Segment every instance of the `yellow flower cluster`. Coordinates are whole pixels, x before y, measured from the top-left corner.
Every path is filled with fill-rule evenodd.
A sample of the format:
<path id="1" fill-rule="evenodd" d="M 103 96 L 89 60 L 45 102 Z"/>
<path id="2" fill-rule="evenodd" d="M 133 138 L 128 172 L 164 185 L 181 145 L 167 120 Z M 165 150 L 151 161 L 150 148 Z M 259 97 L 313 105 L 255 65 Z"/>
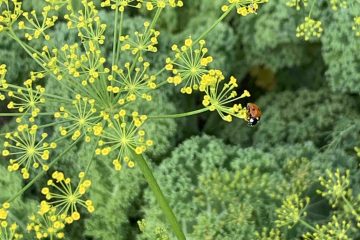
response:
<path id="1" fill-rule="evenodd" d="M 117 9 L 121 12 L 125 12 L 124 11 L 126 7 L 139 8 L 137 9 L 141 8 L 142 4 L 140 3 L 143 1 L 135 0 L 103 0 L 101 3 L 101 7 L 112 7 L 110 8 L 114 10 Z"/>
<path id="2" fill-rule="evenodd" d="M 183 5 L 183 1 L 179 0 L 141 0 L 142 3 L 143 1 L 145 5 L 147 10 L 151 11 L 155 9 L 156 8 L 164 8 L 167 6 L 174 8 L 177 7 L 182 7 Z"/>
<path id="3" fill-rule="evenodd" d="M 350 232 L 351 226 L 352 228 L 352 223 L 348 221 L 339 219 L 336 215 L 331 216 L 331 221 L 326 224 L 321 225 L 317 223 L 314 229 L 314 232 L 310 233 L 307 233 L 302 236 L 304 240 L 333 240 L 337 239 L 348 240 L 353 239 L 349 237 L 347 233 Z"/>
<path id="4" fill-rule="evenodd" d="M 205 46 L 205 40 L 200 40 L 197 47 L 195 47 L 192 38 L 185 39 L 184 45 L 179 48 L 177 45 L 173 45 L 172 49 L 175 54 L 175 58 L 173 60 L 169 58 L 166 59 L 166 64 L 165 69 L 172 72 L 173 76 L 172 76 L 167 79 L 168 83 L 174 84 L 175 86 L 180 84 L 182 85 L 181 90 L 182 93 L 191 94 L 195 90 L 199 89 L 200 80 L 203 75 L 209 71 L 205 68 L 214 60 L 211 56 L 206 56 L 208 50 Z"/>
<path id="5" fill-rule="evenodd" d="M 257 10 L 260 3 L 265 3 L 269 1 L 267 0 L 227 0 L 229 4 L 225 4 L 221 6 L 223 7 L 221 8 L 223 12 L 226 12 L 230 10 L 234 7 L 237 9 L 237 13 L 240 15 L 245 16 L 256 13 Z"/>
<path id="6" fill-rule="evenodd" d="M 77 140 L 81 136 L 85 136 L 85 141 L 89 143 L 91 138 L 89 135 L 92 131 L 93 127 L 101 120 L 101 116 L 97 112 L 94 106 L 95 101 L 93 99 L 89 99 L 85 97 L 81 97 L 80 95 L 76 95 L 75 100 L 73 100 L 71 105 L 66 107 L 62 106 L 60 107 L 59 111 L 54 114 L 55 119 L 60 119 L 61 125 L 59 128 L 60 134 L 63 136 L 70 136 L 73 141 Z"/>
<path id="7" fill-rule="evenodd" d="M 108 76 L 108 80 L 112 83 L 107 87 L 107 91 L 115 94 L 114 97 L 117 103 L 121 105 L 125 104 L 127 102 L 133 102 L 139 97 L 147 101 L 151 101 L 152 97 L 147 92 L 156 88 L 157 86 L 155 82 L 157 78 L 153 75 L 149 75 L 148 72 L 150 66 L 149 62 L 142 62 L 142 68 L 136 67 L 132 70 L 129 62 L 124 64 L 125 70 L 121 69 L 116 65 L 112 67 L 112 71 L 116 76 L 110 75 Z"/>
<path id="8" fill-rule="evenodd" d="M 67 25 L 69 29 L 73 28 L 77 28 L 78 32 L 78 36 L 84 41 L 93 41 L 99 44 L 104 44 L 105 37 L 104 33 L 106 29 L 106 24 L 102 24 L 97 10 L 95 5 L 93 1 L 89 0 L 81 0 L 82 6 L 83 4 L 83 9 L 78 12 L 72 12 L 71 14 L 67 14 L 63 17 L 68 21 Z M 72 9 L 69 5 L 67 9 Z"/>
<path id="9" fill-rule="evenodd" d="M 50 50 L 45 46 L 42 50 L 41 54 L 34 54 L 34 57 L 45 65 L 50 73 L 56 76 L 57 80 L 61 81 L 65 78 L 74 78 L 78 81 L 81 81 L 82 86 L 87 86 L 88 83 L 93 84 L 97 80 L 103 75 L 107 74 L 110 70 L 108 68 L 104 68 L 103 65 L 105 62 L 105 58 L 101 56 L 101 52 L 98 47 L 96 43 L 92 41 L 89 41 L 83 44 L 87 52 L 84 55 L 81 51 L 78 44 L 70 45 L 66 44 L 60 48 L 60 51 L 57 49 Z"/>
<path id="10" fill-rule="evenodd" d="M 20 113 L 24 113 L 23 117 L 29 115 L 29 121 L 33 123 L 40 112 L 39 104 L 40 105 L 45 103 L 44 91 L 45 93 L 45 88 L 37 84 L 33 90 L 33 79 L 29 79 L 24 82 L 25 88 L 17 88 L 16 92 L 8 88 L 6 89 L 8 97 L 11 99 L 14 99 L 14 101 L 11 100 L 7 105 L 7 109 L 12 110 L 16 109 Z M 15 120 L 19 123 L 22 121 L 22 117 L 20 117 Z"/>
<path id="11" fill-rule="evenodd" d="M 50 206 L 43 200 L 40 205 L 40 209 L 37 213 L 30 216 L 29 218 L 30 222 L 27 226 L 27 231 L 30 232 L 34 231 L 35 233 L 36 239 L 63 239 L 65 235 L 63 231 L 65 227 L 64 220 L 65 222 L 65 215 L 59 216 L 56 212 L 56 208 Z"/>
<path id="12" fill-rule="evenodd" d="M 3 10 L 0 14 L 0 32 L 10 29 L 12 29 L 13 24 L 14 24 L 21 15 L 23 11 L 22 11 L 21 7 L 22 5 L 22 1 L 14 0 L 1 0 L 0 3 L 0 11 Z"/>
<path id="13" fill-rule="evenodd" d="M 234 88 L 238 87 L 237 80 L 232 76 L 228 83 L 223 83 L 225 78 L 220 70 L 210 70 L 209 73 L 202 76 L 200 84 L 200 91 L 205 93 L 202 103 L 207 108 L 211 111 L 217 111 L 223 120 L 230 122 L 232 121 L 232 117 L 235 117 L 246 120 L 248 119 L 248 114 L 246 108 L 239 104 L 233 103 L 242 98 L 250 96 L 249 92 L 245 90 L 239 97 Z"/>
<path id="14" fill-rule="evenodd" d="M 317 21 L 309 17 L 305 17 L 305 21 L 298 26 L 296 30 L 296 36 L 299 38 L 304 38 L 305 41 L 311 40 L 313 38 L 320 38 L 323 31 L 323 29 L 321 25 L 321 21 Z"/>
<path id="15" fill-rule="evenodd" d="M 346 0 L 330 0 L 330 4 L 333 11 L 337 11 L 340 7 L 340 9 L 343 8 L 343 9 L 348 7 L 348 4 Z"/>
<path id="16" fill-rule="evenodd" d="M 5 95 L 3 94 L 4 92 L 8 87 L 8 86 L 7 82 L 5 78 L 7 71 L 6 66 L 5 64 L 1 64 L 0 67 L 0 101 L 6 100 L 5 99 Z"/>
<path id="17" fill-rule="evenodd" d="M 319 190 L 316 192 L 320 194 L 324 197 L 328 198 L 332 207 L 336 207 L 339 202 L 343 201 L 343 198 L 348 196 L 351 195 L 351 190 L 349 189 L 350 183 L 350 171 L 348 170 L 343 174 L 341 173 L 339 169 L 337 169 L 335 173 L 334 173 L 329 170 L 326 171 L 327 176 L 325 177 L 320 177 L 319 179 L 320 183 L 325 189 L 323 190 Z"/>
<path id="18" fill-rule="evenodd" d="M 300 10 L 301 8 L 301 4 L 304 8 L 308 6 L 308 0 L 290 0 L 285 4 L 290 7 L 294 7 L 297 9 L 295 10 Z"/>
<path id="19" fill-rule="evenodd" d="M 17 131 L 10 133 L 5 134 L 6 141 L 4 143 L 4 148 L 2 152 L 2 156 L 11 158 L 9 160 L 10 164 L 8 168 L 9 171 L 18 171 L 21 167 L 21 172 L 24 179 L 28 179 L 30 177 L 29 170 L 32 167 L 36 169 L 40 167 L 44 170 L 48 170 L 48 166 L 46 162 L 49 160 L 51 150 L 56 148 L 57 144 L 54 142 L 50 143 L 44 142 L 48 135 L 45 133 L 40 134 L 41 138 L 38 142 L 37 140 L 38 132 L 38 126 L 34 125 L 30 127 L 25 124 L 18 126 Z"/>
<path id="20" fill-rule="evenodd" d="M 144 26 L 144 32 L 142 33 L 135 31 L 135 36 L 130 38 L 129 35 L 122 36 L 121 35 L 119 39 L 122 43 L 121 50 L 124 51 L 130 51 L 134 55 L 139 54 L 141 57 L 143 52 L 157 52 L 157 47 L 154 46 L 159 43 L 158 42 L 158 37 L 160 34 L 160 32 L 155 30 L 156 29 L 149 29 L 150 23 L 145 21 Z"/>
<path id="21" fill-rule="evenodd" d="M 57 215 L 67 223 L 70 224 L 74 221 L 79 220 L 81 216 L 78 209 L 79 205 L 87 209 L 88 213 L 92 213 L 95 209 L 91 200 L 83 200 L 82 197 L 87 191 L 91 185 L 91 181 L 85 178 L 85 173 L 80 171 L 79 177 L 80 181 L 76 187 L 72 186 L 71 179 L 69 178 L 65 178 L 65 176 L 62 172 L 56 171 L 52 175 L 52 179 L 48 180 L 47 187 L 42 188 L 41 193 L 45 196 L 46 200 L 41 207 L 40 212 L 45 212 L 52 207 L 55 207 Z"/>
<path id="22" fill-rule="evenodd" d="M 355 31 L 356 36 L 360 37 L 360 16 L 354 18 L 354 23 L 352 27 L 353 31 Z"/>
<path id="23" fill-rule="evenodd" d="M 51 7 L 46 5 L 43 9 L 41 19 L 38 18 L 36 13 L 35 10 L 31 11 L 30 14 L 28 12 L 24 12 L 22 15 L 24 16 L 27 21 L 26 23 L 23 21 L 18 22 L 18 26 L 20 30 L 27 30 L 25 34 L 25 38 L 30 41 L 34 39 L 38 39 L 41 35 L 42 36 L 46 39 L 44 40 L 50 40 L 50 36 L 44 32 L 46 31 L 46 30 L 54 26 L 58 18 L 57 16 L 50 16 L 49 13 L 51 9 Z"/>
<path id="24" fill-rule="evenodd" d="M 4 203 L 3 203 L 1 208 L 0 209 L 0 239 L 3 240 L 12 240 L 21 239 L 24 237 L 23 236 L 15 231 L 18 229 L 18 225 L 16 223 L 10 224 L 7 218 L 8 217 L 8 213 L 10 206 L 10 204 L 6 202 Z"/>
<path id="25" fill-rule="evenodd" d="M 116 113 L 113 118 L 108 121 L 108 128 L 105 129 L 101 137 L 103 138 L 99 142 L 99 148 L 96 149 L 96 154 L 106 156 L 113 152 L 117 153 L 115 160 L 112 160 L 116 170 L 121 170 L 121 162 L 125 161 L 128 167 L 132 168 L 135 164 L 132 158 L 133 154 L 141 154 L 146 151 L 147 147 L 153 146 L 153 141 L 145 138 L 145 131 L 141 128 L 148 116 L 141 115 L 137 112 L 132 112 L 131 117 L 127 115 L 126 110 L 120 110 L 117 115 Z M 133 119 L 130 123 L 129 119 Z"/>
<path id="26" fill-rule="evenodd" d="M 305 211 L 310 201 L 310 198 L 306 197 L 307 198 L 301 199 L 298 194 L 293 194 L 289 196 L 283 201 L 281 208 L 280 206 L 280 208 L 276 210 L 277 215 L 277 219 L 275 222 L 276 226 L 279 228 L 284 226 L 288 226 L 290 228 L 300 221 L 301 219 L 307 215 L 306 211 Z"/>
<path id="27" fill-rule="evenodd" d="M 111 7 L 112 10 L 119 9 L 117 10 L 123 13 L 126 7 L 139 8 L 143 7 L 141 6 L 145 6 L 147 10 L 151 11 L 157 8 L 164 8 L 167 6 L 175 8 L 176 7 L 182 7 L 183 5 L 183 1 L 179 0 L 103 0 L 101 4 L 102 7 Z"/>

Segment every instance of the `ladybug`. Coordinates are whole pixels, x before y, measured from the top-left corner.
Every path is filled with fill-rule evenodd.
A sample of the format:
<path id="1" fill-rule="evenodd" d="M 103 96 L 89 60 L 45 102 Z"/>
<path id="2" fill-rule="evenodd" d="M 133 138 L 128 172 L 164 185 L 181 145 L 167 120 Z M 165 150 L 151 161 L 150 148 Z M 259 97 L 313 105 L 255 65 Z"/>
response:
<path id="1" fill-rule="evenodd" d="M 248 120 L 248 125 L 253 126 L 255 126 L 260 120 L 260 118 L 262 114 L 260 108 L 254 103 L 248 103 L 247 106 L 248 117 L 247 122 Z"/>

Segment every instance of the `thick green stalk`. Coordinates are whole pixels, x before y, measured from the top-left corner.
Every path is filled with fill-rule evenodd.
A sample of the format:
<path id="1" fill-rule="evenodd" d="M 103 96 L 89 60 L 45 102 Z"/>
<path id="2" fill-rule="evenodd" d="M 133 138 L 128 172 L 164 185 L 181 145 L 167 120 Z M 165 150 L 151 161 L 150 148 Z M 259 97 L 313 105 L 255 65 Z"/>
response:
<path id="1" fill-rule="evenodd" d="M 155 115 L 151 116 L 151 115 L 147 117 L 154 119 L 163 118 L 179 118 L 186 117 L 194 115 L 208 111 L 210 109 L 204 108 L 196 110 L 189 112 L 181 113 L 177 114 L 163 115 Z"/>
<path id="2" fill-rule="evenodd" d="M 136 162 L 143 174 L 146 180 L 154 194 L 156 199 L 158 202 L 163 212 L 170 224 L 175 234 L 179 240 L 186 240 L 185 236 L 177 219 L 169 205 L 156 180 L 143 155 L 138 155 L 134 153 L 133 154 L 134 158 Z"/>

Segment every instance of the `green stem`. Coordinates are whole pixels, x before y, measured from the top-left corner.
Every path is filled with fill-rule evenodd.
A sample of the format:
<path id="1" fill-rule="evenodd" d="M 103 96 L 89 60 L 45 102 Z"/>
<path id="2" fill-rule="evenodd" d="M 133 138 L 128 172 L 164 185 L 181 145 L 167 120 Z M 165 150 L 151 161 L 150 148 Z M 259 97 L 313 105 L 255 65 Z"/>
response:
<path id="1" fill-rule="evenodd" d="M 351 203 L 349 202 L 345 196 L 342 196 L 343 199 L 345 203 L 350 209 L 352 214 L 356 216 L 357 219 L 359 219 L 360 217 L 359 215 L 353 207 Z"/>
<path id="2" fill-rule="evenodd" d="M 119 40 L 117 36 L 117 32 L 118 16 L 118 11 L 119 13 L 118 6 L 118 0 L 116 4 L 115 15 L 115 21 L 114 19 L 115 24 L 114 28 L 113 43 L 113 49 L 112 53 L 113 51 L 112 62 L 112 66 L 114 66 L 116 57 L 117 43 Z M 114 72 L 112 70 L 112 76 L 114 76 Z"/>
<path id="3" fill-rule="evenodd" d="M 19 191 L 12 197 L 8 200 L 6 201 L 9 202 L 9 203 L 13 201 L 22 194 L 34 184 L 38 179 L 44 175 L 47 171 L 42 170 L 40 173 L 39 173 L 27 184 Z M 49 165 L 49 169 L 60 159 L 79 141 L 74 141 L 74 142 L 58 155 Z M 81 138 L 82 137 L 78 138 L 81 139 Z"/>
<path id="4" fill-rule="evenodd" d="M 235 6 L 235 4 L 232 4 L 227 11 L 222 14 L 219 19 L 218 19 L 205 31 L 193 42 L 193 46 L 194 45 L 202 39 L 218 25 L 232 10 Z M 155 75 L 156 76 L 160 75 L 164 70 L 165 72 L 165 67 L 162 68 L 162 69 L 158 71 Z M 184 53 L 179 53 L 182 54 Z"/>
<path id="5" fill-rule="evenodd" d="M 311 6 L 308 17 L 311 18 L 311 14 L 315 4 L 317 0 L 313 0 L 312 6 Z"/>
<path id="6" fill-rule="evenodd" d="M 32 114 L 30 113 L 0 113 L 0 117 L 6 117 L 21 116 L 29 116 Z M 54 115 L 54 113 L 38 113 L 38 116 L 45 116 Z"/>
<path id="7" fill-rule="evenodd" d="M 165 115 L 149 116 L 147 117 L 155 119 L 160 118 L 180 118 L 194 115 L 208 111 L 208 109 L 207 108 L 203 108 L 201 109 L 200 109 L 193 111 L 183 113 L 175 114 Z"/>
<path id="8" fill-rule="evenodd" d="M 221 15 L 220 18 L 211 25 L 210 28 L 209 28 L 204 32 L 195 40 L 193 44 L 194 44 L 201 40 L 202 39 L 218 25 L 232 10 L 235 6 L 235 4 L 234 4 L 230 6 L 228 10 Z"/>
<path id="9" fill-rule="evenodd" d="M 316 229 L 308 223 L 301 219 L 298 221 L 307 228 L 314 232 L 316 232 Z"/>
<path id="10" fill-rule="evenodd" d="M 143 174 L 146 180 L 154 194 L 156 199 L 158 202 L 163 212 L 170 224 L 175 234 L 179 240 L 186 240 L 185 236 L 177 219 L 169 205 L 156 180 L 152 173 L 152 172 L 147 163 L 143 155 L 138 155 L 134 153 L 133 154 L 134 158 L 139 167 Z"/>

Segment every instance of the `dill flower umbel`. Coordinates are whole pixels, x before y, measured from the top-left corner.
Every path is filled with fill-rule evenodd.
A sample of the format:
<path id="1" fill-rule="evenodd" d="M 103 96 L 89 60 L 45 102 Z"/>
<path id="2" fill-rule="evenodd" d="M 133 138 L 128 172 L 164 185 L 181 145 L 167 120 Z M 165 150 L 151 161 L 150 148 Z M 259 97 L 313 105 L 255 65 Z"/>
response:
<path id="1" fill-rule="evenodd" d="M 8 219 L 8 214 L 10 206 L 11 205 L 7 202 L 6 202 L 4 203 L 3 203 L 1 208 L 0 209 L 0 239 L 3 240 L 8 240 L 21 239 L 23 238 L 22 234 L 20 234 L 17 232 L 18 226 L 16 223 L 12 223 L 11 225 Z"/>
<path id="2" fill-rule="evenodd" d="M 322 225 L 318 225 L 318 223 L 315 227 L 315 231 L 312 233 L 307 233 L 303 236 L 305 240 L 324 240 L 324 239 L 328 240 L 335 239 L 348 240 L 352 239 L 347 234 L 351 227 L 351 223 L 347 221 L 339 221 L 339 219 L 334 215 L 333 215 L 330 222 L 326 224 Z"/>
<path id="3" fill-rule="evenodd" d="M 296 36 L 300 38 L 304 38 L 305 41 L 312 40 L 310 39 L 316 38 L 320 38 L 323 31 L 323 29 L 321 25 L 321 21 L 317 21 L 309 17 L 305 17 L 305 21 L 298 26 L 296 30 Z"/>
<path id="4" fill-rule="evenodd" d="M 24 30 L 25 34 L 25 38 L 30 41 L 34 39 L 38 39 L 41 36 L 45 38 L 46 40 L 50 40 L 50 36 L 44 32 L 49 28 L 53 27 L 58 18 L 57 16 L 52 16 L 48 13 L 51 11 L 51 7 L 48 5 L 43 8 L 41 18 L 38 18 L 36 13 L 35 10 L 31 11 L 30 14 L 27 12 L 22 13 L 22 16 L 24 16 L 26 20 L 26 22 L 22 21 L 18 22 L 19 29 Z"/>
<path id="5" fill-rule="evenodd" d="M 0 11 L 3 10 L 0 13 L 0 32 L 4 31 L 9 30 L 21 15 L 23 11 L 22 12 L 21 6 L 22 8 L 22 1 L 14 0 L 3 0 L 1 1 L 0 2 Z"/>
<path id="6" fill-rule="evenodd" d="M 317 190 L 317 193 L 321 194 L 324 197 L 328 198 L 332 207 L 337 207 L 338 203 L 344 200 L 344 197 L 349 197 L 347 196 L 351 195 L 351 190 L 349 189 L 350 183 L 350 171 L 348 170 L 343 174 L 342 175 L 339 169 L 337 169 L 335 173 L 334 173 L 329 170 L 326 171 L 326 177 L 320 177 L 319 179 L 320 183 L 324 188 L 324 190 Z"/>
<path id="7" fill-rule="evenodd" d="M 144 25 L 144 31 L 141 33 L 137 32 L 139 31 L 134 32 L 134 36 L 124 35 L 126 36 L 120 36 L 119 40 L 122 42 L 121 50 L 124 51 L 130 51 L 134 55 L 138 54 L 140 58 L 141 56 L 142 58 L 143 52 L 157 52 L 157 47 L 154 46 L 158 44 L 158 37 L 160 34 L 160 32 L 149 28 L 150 24 L 149 22 L 145 22 Z"/>
<path id="8" fill-rule="evenodd" d="M 355 31 L 356 36 L 360 37 L 360 16 L 354 18 L 354 23 L 352 27 L 353 31 Z"/>
<path id="9" fill-rule="evenodd" d="M 175 59 L 166 58 L 166 64 L 165 69 L 172 72 L 173 76 L 169 77 L 167 81 L 172 84 L 177 85 L 181 84 L 181 93 L 191 94 L 194 90 L 198 90 L 199 88 L 201 78 L 207 71 L 206 67 L 214 60 L 211 56 L 206 56 L 208 50 L 205 46 L 205 40 L 200 40 L 198 44 L 194 44 L 192 39 L 189 38 L 184 41 L 184 45 L 179 48 L 177 45 L 173 45 L 172 49 L 175 54 Z"/>
<path id="10" fill-rule="evenodd" d="M 137 8 L 141 8 L 142 4 L 142 1 L 136 0 L 102 0 L 101 5 L 101 7 L 112 7 L 110 8 L 114 10 L 116 9 L 121 12 L 124 12 L 125 8 L 128 7 Z"/>
<path id="11" fill-rule="evenodd" d="M 298 194 L 293 194 L 289 196 L 283 201 L 281 208 L 280 206 L 280 208 L 276 210 L 277 215 L 277 219 L 275 223 L 277 227 L 287 226 L 290 228 L 299 222 L 302 218 L 306 216 L 307 214 L 305 210 L 310 201 L 311 200 L 307 197 L 303 199 L 301 199 Z"/>
<path id="12" fill-rule="evenodd" d="M 211 111 L 217 111 L 223 120 L 230 122 L 232 121 L 232 117 L 235 117 L 243 119 L 247 121 L 249 117 L 246 108 L 241 106 L 243 105 L 234 103 L 236 101 L 242 98 L 250 96 L 249 92 L 245 90 L 239 97 L 235 89 L 238 85 L 236 80 L 233 76 L 228 83 L 223 83 L 225 78 L 220 70 L 210 70 L 209 73 L 202 76 L 200 84 L 200 91 L 205 93 L 202 103 L 207 108 Z"/>
<path id="13" fill-rule="evenodd" d="M 174 8 L 177 7 L 182 7 L 183 5 L 183 1 L 179 0 L 141 0 L 139 1 L 144 2 L 145 5 L 147 10 L 151 11 L 155 9 L 156 8 L 164 8 L 167 6 Z"/>
<path id="14" fill-rule="evenodd" d="M 35 169 L 42 167 L 43 170 L 48 170 L 48 166 L 47 162 L 49 161 L 50 151 L 55 148 L 56 148 L 57 144 L 55 142 L 49 143 L 44 140 L 48 137 L 47 133 L 42 133 L 40 140 L 37 140 L 38 132 L 38 126 L 36 125 L 29 126 L 24 124 L 18 126 L 17 131 L 12 132 L 5 135 L 6 140 L 4 143 L 4 148 L 2 152 L 2 156 L 11 158 L 9 160 L 10 163 L 8 167 L 8 171 L 15 171 L 20 170 L 24 179 L 28 179 L 30 176 L 29 171 L 32 166 Z"/>
<path id="15" fill-rule="evenodd" d="M 30 223 L 28 223 L 26 228 L 28 232 L 34 231 L 35 235 L 37 239 L 64 239 L 64 233 L 63 231 L 65 227 L 65 221 L 64 217 L 60 216 L 56 213 L 56 208 L 47 206 L 46 202 L 42 202 L 40 206 L 40 210 L 35 214 L 34 214 L 29 217 Z"/>
<path id="16" fill-rule="evenodd" d="M 71 139 L 75 141 L 81 136 L 84 135 L 85 137 L 85 141 L 88 142 L 90 141 L 90 134 L 93 128 L 98 122 L 102 120 L 101 116 L 96 110 L 94 106 L 95 100 L 91 99 L 77 95 L 75 100 L 72 101 L 72 104 L 67 107 L 61 106 L 58 112 L 55 112 L 54 117 L 60 120 L 61 125 L 59 128 L 60 134 L 63 136 L 70 136 L 71 134 Z"/>
<path id="17" fill-rule="evenodd" d="M 91 181 L 84 178 L 86 173 L 82 172 L 78 175 L 80 180 L 75 189 L 70 178 L 65 178 L 65 175 L 61 172 L 55 171 L 52 175 L 52 179 L 48 180 L 47 187 L 42 188 L 41 193 L 46 196 L 46 201 L 43 205 L 41 210 L 42 212 L 45 207 L 45 211 L 51 207 L 55 207 L 58 215 L 65 219 L 65 222 L 69 224 L 80 219 L 80 215 L 78 207 L 81 206 L 87 209 L 91 213 L 95 210 L 93 204 L 91 200 L 82 200 L 83 196 L 87 191 L 91 185 Z"/>
<path id="18" fill-rule="evenodd" d="M 156 88 L 156 77 L 153 75 L 149 75 L 148 71 L 150 66 L 150 62 L 143 62 L 141 67 L 137 66 L 132 70 L 129 62 L 124 64 L 125 69 L 122 69 L 114 65 L 112 68 L 114 74 L 114 78 L 111 74 L 108 78 L 111 84 L 107 87 L 107 91 L 114 93 L 114 101 L 121 105 L 125 104 L 127 102 L 132 102 L 139 98 L 148 101 L 152 100 L 151 94 L 146 93 Z"/>
<path id="19" fill-rule="evenodd" d="M 301 8 L 301 4 L 303 7 L 307 7 L 308 5 L 308 0 L 290 0 L 285 4 L 290 7 L 294 7 L 297 9 L 295 10 L 300 10 Z"/>
<path id="20" fill-rule="evenodd" d="M 146 115 L 140 115 L 136 112 L 133 112 L 129 117 L 125 110 L 120 110 L 118 114 L 115 114 L 113 118 L 109 120 L 108 124 L 108 128 L 105 129 L 102 135 L 102 138 L 99 142 L 99 148 L 95 150 L 98 155 L 108 156 L 110 152 L 116 152 L 116 159 L 113 160 L 113 164 L 116 170 L 120 170 L 122 166 L 121 163 L 124 162 L 126 163 L 128 167 L 132 168 L 135 164 L 133 160 L 133 154 L 141 154 L 146 151 L 147 147 L 149 147 L 154 143 L 150 140 L 145 138 L 145 131 L 141 128 L 147 118 Z M 132 121 L 127 120 L 132 118 Z"/>
<path id="21" fill-rule="evenodd" d="M 239 15 L 245 16 L 249 14 L 255 14 L 258 8 L 258 4 L 268 2 L 268 0 L 249 0 L 251 1 L 245 0 L 247 1 L 241 0 L 227 0 L 228 3 L 223 5 L 221 9 L 225 12 L 229 10 L 230 8 L 235 7 Z"/>

